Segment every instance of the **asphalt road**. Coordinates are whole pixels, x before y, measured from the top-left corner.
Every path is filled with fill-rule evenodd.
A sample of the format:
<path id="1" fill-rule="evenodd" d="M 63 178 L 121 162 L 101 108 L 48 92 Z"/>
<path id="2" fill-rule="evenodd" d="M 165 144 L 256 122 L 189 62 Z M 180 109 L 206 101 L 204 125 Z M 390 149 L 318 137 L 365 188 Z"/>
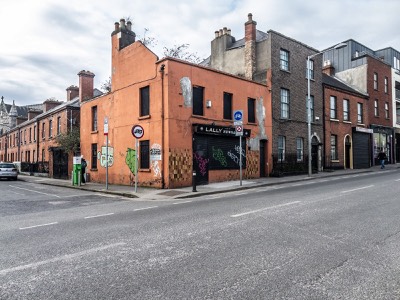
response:
<path id="1" fill-rule="evenodd" d="M 395 170 L 313 180 L 299 183 L 292 183 L 190 199 L 155 201 L 144 201 L 121 198 L 100 194 L 22 182 L 0 181 L 0 299 L 400 299 L 400 172 Z"/>

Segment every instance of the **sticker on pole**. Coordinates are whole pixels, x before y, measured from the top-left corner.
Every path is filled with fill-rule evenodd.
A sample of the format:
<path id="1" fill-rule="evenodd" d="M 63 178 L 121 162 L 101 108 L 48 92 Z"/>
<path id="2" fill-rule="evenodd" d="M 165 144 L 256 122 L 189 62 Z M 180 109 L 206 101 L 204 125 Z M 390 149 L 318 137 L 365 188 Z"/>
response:
<path id="1" fill-rule="evenodd" d="M 243 136 L 243 127 L 242 125 L 238 125 L 236 126 L 235 127 L 235 135 L 238 136 Z"/>
<path id="2" fill-rule="evenodd" d="M 133 136 L 138 139 L 142 138 L 144 134 L 144 129 L 139 125 L 135 125 L 133 126 L 131 131 Z"/>

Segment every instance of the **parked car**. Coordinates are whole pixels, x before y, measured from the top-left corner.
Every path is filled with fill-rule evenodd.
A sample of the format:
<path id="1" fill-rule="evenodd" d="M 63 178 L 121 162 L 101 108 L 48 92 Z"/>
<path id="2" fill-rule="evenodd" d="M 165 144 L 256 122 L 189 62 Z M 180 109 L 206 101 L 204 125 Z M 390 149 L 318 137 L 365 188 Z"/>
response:
<path id="1" fill-rule="evenodd" d="M 17 180 L 18 176 L 18 170 L 16 166 L 12 163 L 10 163 L 0 162 L 0 179 L 3 178 L 15 180 Z"/>

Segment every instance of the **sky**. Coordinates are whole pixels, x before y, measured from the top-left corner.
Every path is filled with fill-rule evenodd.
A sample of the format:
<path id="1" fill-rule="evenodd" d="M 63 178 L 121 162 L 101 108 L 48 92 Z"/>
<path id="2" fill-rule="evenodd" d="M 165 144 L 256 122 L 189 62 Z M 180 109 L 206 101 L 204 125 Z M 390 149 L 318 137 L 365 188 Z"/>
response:
<path id="1" fill-rule="evenodd" d="M 400 1 L 396 0 L 222 0 L 194 0 L 190 1 L 176 0 L 153 0 L 149 1 L 117 0 L 112 1 L 102 0 L 44 0 L 38 1 L 21 0 L 17 1 L 3 1 L 0 12 L 0 97 L 3 96 L 6 104 L 12 104 L 13 99 L 18 106 L 41 103 L 47 99 L 54 98 L 60 101 L 66 101 L 66 88 L 72 85 L 78 86 L 78 73 L 82 70 L 89 70 L 95 74 L 94 84 L 97 89 L 108 79 L 111 73 L 111 33 L 114 29 L 114 23 L 123 18 L 132 20 L 132 29 L 140 40 L 143 36 L 154 38 L 156 44 L 149 48 L 161 59 L 164 47 L 171 48 L 176 45 L 189 44 L 188 51 L 202 58 L 208 57 L 215 31 L 227 27 L 237 40 L 244 37 L 244 24 L 247 20 L 248 13 L 253 13 L 253 20 L 257 22 L 257 29 L 263 31 L 274 30 L 317 49 L 322 50 L 346 40 L 353 39 L 374 50 L 390 47 L 400 51 L 399 17 Z"/>

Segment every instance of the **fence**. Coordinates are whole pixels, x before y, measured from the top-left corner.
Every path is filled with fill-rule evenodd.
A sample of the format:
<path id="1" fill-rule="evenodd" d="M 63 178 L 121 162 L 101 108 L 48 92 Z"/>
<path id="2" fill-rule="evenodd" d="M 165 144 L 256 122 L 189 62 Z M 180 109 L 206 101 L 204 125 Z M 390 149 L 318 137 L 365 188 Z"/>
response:
<path id="1" fill-rule="evenodd" d="M 38 173 L 49 173 L 49 162 L 39 162 L 33 163 L 25 162 L 21 162 L 21 172 Z"/>
<path id="2" fill-rule="evenodd" d="M 303 156 L 303 160 L 299 161 L 297 158 L 297 153 L 286 153 L 284 160 L 279 159 L 277 154 L 272 154 L 273 166 L 272 171 L 270 175 L 275 177 L 294 175 L 307 174 L 308 170 L 308 156 Z"/>

